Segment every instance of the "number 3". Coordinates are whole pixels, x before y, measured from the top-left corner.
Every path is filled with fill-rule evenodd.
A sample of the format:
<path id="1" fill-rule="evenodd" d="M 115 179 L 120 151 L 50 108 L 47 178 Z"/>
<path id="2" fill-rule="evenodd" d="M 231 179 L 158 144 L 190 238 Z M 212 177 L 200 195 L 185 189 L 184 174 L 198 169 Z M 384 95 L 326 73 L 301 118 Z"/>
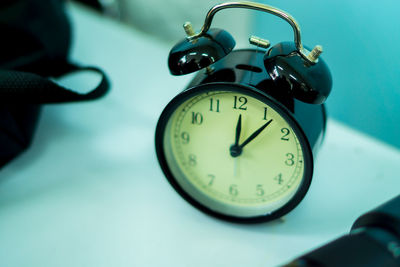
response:
<path id="1" fill-rule="evenodd" d="M 294 161 L 294 155 L 292 153 L 288 153 L 286 154 L 287 158 L 285 162 L 286 165 L 289 166 L 293 166 L 295 162 Z"/>

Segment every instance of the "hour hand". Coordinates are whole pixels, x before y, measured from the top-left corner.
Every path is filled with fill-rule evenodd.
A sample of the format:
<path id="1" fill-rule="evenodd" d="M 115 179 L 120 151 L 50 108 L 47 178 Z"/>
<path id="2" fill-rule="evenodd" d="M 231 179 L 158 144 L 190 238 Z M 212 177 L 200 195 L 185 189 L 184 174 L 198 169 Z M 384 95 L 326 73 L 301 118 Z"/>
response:
<path id="1" fill-rule="evenodd" d="M 236 127 L 235 141 L 234 145 L 237 146 L 239 145 L 240 134 L 241 132 L 241 115 L 240 113 Z"/>
<path id="2" fill-rule="evenodd" d="M 242 151 L 242 150 L 239 145 L 239 142 L 241 130 L 241 114 L 240 114 L 237 122 L 236 129 L 235 138 L 235 142 L 230 148 L 230 154 L 232 157 L 236 157 L 240 155 Z"/>

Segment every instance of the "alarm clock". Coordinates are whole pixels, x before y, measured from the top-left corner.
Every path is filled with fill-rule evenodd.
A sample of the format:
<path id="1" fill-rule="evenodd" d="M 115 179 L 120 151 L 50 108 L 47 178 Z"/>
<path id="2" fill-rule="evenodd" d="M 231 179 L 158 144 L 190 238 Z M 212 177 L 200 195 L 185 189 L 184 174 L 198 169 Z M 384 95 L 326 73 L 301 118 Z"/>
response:
<path id="1" fill-rule="evenodd" d="M 323 47 L 317 46 L 311 51 L 302 45 L 299 26 L 292 16 L 281 10 L 267 5 L 249 2 L 234 2 L 217 5 L 210 9 L 201 30 L 196 34 L 190 23 L 183 24 L 187 36 L 172 48 L 168 60 L 169 70 L 174 76 L 197 72 L 187 88 L 172 99 L 163 111 L 156 126 L 155 143 L 157 157 L 162 170 L 172 187 L 193 206 L 208 214 L 228 221 L 244 223 L 266 222 L 281 217 L 297 206 L 308 191 L 312 178 L 315 157 L 324 136 L 326 121 L 324 102 L 331 91 L 332 83 L 330 71 L 320 55 Z M 229 8 L 244 8 L 266 12 L 284 19 L 293 27 L 295 41 L 278 43 L 271 48 L 268 40 L 253 36 L 250 41 L 254 48 L 234 50 L 235 41 L 229 33 L 222 29 L 210 28 L 212 19 L 217 12 Z"/>

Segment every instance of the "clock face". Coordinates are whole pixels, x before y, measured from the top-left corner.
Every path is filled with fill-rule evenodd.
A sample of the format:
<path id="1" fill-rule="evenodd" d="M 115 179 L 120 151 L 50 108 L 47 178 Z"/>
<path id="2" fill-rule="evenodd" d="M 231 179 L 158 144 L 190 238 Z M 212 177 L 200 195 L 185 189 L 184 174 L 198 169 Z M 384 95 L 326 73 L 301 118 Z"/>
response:
<path id="1" fill-rule="evenodd" d="M 306 191 L 298 189 L 310 183 L 311 175 L 305 175 L 306 165 L 309 157 L 305 157 L 304 146 L 299 139 L 299 129 L 289 116 L 273 102 L 243 89 L 225 87 L 223 88 L 210 88 L 189 93 L 170 108 L 162 132 L 162 158 L 165 159 L 168 180 L 186 197 L 192 202 L 214 213 L 241 218 L 266 217 L 288 205 L 300 191 L 303 197 Z"/>

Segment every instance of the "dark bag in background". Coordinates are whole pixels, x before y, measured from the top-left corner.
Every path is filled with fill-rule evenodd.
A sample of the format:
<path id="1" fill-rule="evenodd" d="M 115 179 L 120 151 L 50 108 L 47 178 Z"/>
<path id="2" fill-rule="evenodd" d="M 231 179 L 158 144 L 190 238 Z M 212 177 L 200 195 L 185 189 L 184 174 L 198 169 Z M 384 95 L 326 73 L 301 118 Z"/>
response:
<path id="1" fill-rule="evenodd" d="M 30 144 L 36 127 L 40 112 L 41 104 L 88 100 L 99 98 L 109 90 L 109 83 L 105 75 L 100 69 L 93 67 L 81 67 L 68 62 L 68 54 L 71 42 L 71 28 L 64 7 L 64 1 L 60 0 L 1 0 L 0 5 L 0 31 L 1 35 L 0 44 L 0 168 L 27 148 Z M 100 84 L 90 92 L 86 94 L 80 94 L 58 85 L 49 79 L 49 77 L 59 77 L 65 74 L 83 70 L 97 71 L 102 77 Z"/>

